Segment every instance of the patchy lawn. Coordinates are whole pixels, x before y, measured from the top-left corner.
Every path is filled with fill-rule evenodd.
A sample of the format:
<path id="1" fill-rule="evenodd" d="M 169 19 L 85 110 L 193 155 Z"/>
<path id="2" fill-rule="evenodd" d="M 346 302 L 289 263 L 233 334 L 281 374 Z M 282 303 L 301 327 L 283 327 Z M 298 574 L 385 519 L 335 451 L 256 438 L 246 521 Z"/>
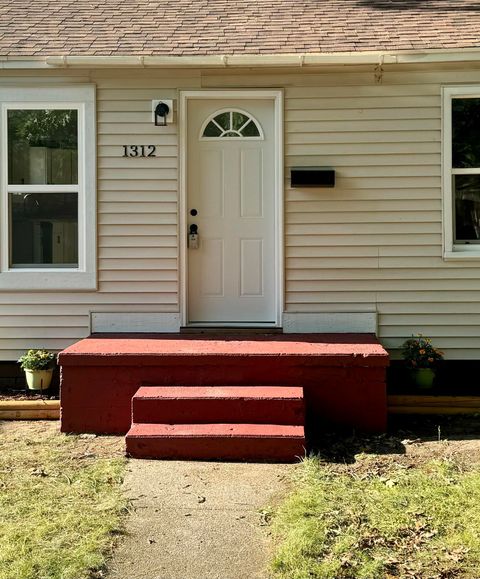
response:
<path id="1" fill-rule="evenodd" d="M 276 550 L 272 566 L 276 576 L 285 579 L 378 579 L 400 578 L 431 579 L 478 579 L 480 566 L 480 443 L 477 439 L 443 440 L 442 433 L 448 431 L 431 423 L 431 437 L 410 432 L 400 432 L 398 436 L 326 438 L 318 456 L 308 459 L 295 471 L 292 492 L 276 510 L 273 520 L 273 534 L 276 540 Z"/>
<path id="2" fill-rule="evenodd" d="M 117 534 L 121 531 L 122 515 L 126 508 L 126 503 L 120 489 L 125 466 L 122 449 L 123 439 L 115 437 L 86 438 L 59 434 L 57 422 L 14 422 L 0 422 L 0 579 L 90 579 L 102 577 L 105 562 Z"/>

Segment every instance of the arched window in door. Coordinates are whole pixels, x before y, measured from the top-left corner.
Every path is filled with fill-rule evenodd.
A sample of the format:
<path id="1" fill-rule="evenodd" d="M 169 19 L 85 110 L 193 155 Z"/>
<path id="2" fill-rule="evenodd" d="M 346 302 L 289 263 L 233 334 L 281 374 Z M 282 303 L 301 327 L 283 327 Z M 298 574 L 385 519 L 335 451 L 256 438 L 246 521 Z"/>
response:
<path id="1" fill-rule="evenodd" d="M 259 123 L 254 117 L 245 111 L 234 109 L 224 109 L 214 113 L 206 120 L 202 126 L 200 134 L 200 139 L 224 139 L 228 138 L 253 139 L 263 139 L 263 132 Z"/>

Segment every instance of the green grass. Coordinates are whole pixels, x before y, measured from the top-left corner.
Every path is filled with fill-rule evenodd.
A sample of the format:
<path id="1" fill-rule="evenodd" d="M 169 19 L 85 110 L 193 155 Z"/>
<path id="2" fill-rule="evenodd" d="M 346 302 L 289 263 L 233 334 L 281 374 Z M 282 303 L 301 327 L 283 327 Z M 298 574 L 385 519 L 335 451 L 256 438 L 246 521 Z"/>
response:
<path id="1" fill-rule="evenodd" d="M 85 445 L 80 447 L 77 438 L 60 435 L 50 428 L 48 432 L 36 437 L 20 434 L 16 437 L 0 435 L 0 579 L 81 579 L 98 576 L 95 572 L 102 569 L 115 536 L 121 529 L 121 514 L 126 505 L 120 489 L 124 470 L 124 460 L 120 458 L 97 458 L 91 455 L 81 456 Z"/>
<path id="2" fill-rule="evenodd" d="M 394 577 L 424 579 L 462 578 L 478 579 L 480 566 L 480 472 L 478 468 L 465 472 L 452 461 L 433 461 L 410 469 L 395 464 L 381 476 L 367 471 L 360 475 L 350 472 L 336 472 L 315 458 L 309 458 L 302 464 L 296 474 L 295 490 L 276 511 L 272 524 L 277 547 L 273 563 L 275 576 L 286 579 L 385 579 Z M 369 460 L 368 456 L 357 456 L 357 460 Z"/>

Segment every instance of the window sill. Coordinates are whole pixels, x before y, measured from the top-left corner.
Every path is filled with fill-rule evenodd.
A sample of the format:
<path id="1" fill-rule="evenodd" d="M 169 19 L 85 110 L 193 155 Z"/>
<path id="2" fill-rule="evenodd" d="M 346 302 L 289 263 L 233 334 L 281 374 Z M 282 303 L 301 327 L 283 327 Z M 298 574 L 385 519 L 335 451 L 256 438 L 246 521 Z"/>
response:
<path id="1" fill-rule="evenodd" d="M 91 291 L 97 289 L 95 273 L 82 271 L 48 270 L 39 269 L 34 271 L 30 270 L 21 271 L 17 270 L 11 270 L 0 273 L 0 291 L 23 291 L 27 292 L 38 291 L 48 291 L 52 290 L 61 291 Z"/>
<path id="2" fill-rule="evenodd" d="M 453 261 L 476 260 L 480 260 L 480 247 L 477 249 L 464 250 L 460 249 L 455 251 L 448 251 L 444 252 L 443 260 L 448 261 Z"/>

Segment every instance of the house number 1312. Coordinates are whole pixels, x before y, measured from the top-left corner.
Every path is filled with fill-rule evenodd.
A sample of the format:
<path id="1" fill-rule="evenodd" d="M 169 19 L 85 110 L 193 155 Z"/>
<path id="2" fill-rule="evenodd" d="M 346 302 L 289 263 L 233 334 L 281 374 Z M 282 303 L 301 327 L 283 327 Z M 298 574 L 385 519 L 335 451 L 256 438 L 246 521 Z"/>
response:
<path id="1" fill-rule="evenodd" d="M 152 145 L 123 145 L 124 152 L 123 157 L 156 157 L 156 146 Z"/>

